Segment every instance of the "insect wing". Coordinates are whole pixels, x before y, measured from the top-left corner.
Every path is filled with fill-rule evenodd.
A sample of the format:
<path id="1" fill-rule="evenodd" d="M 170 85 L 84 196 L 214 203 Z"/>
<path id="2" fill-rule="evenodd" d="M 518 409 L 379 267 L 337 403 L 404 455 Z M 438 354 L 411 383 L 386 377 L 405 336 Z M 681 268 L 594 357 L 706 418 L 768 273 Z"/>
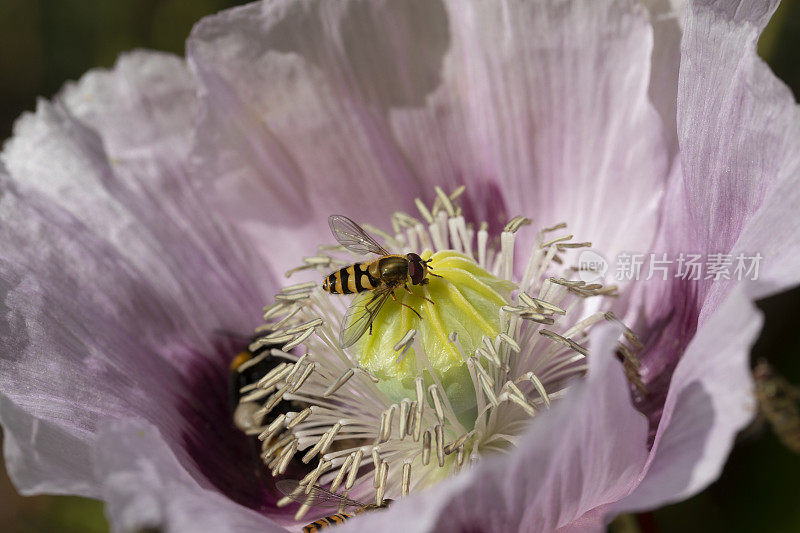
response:
<path id="1" fill-rule="evenodd" d="M 389 255 L 389 252 L 379 244 L 358 225 L 350 219 L 342 215 L 331 215 L 328 220 L 331 231 L 338 242 L 347 249 L 355 253 L 362 255 L 373 253 L 379 255 Z"/>
<path id="2" fill-rule="evenodd" d="M 316 485 L 312 486 L 307 494 L 306 487 L 302 486 L 297 480 L 283 479 L 276 482 L 277 488 L 287 497 L 298 503 L 307 504 L 313 507 L 321 507 L 338 508 L 339 506 L 362 508 L 367 506 L 362 503 L 332 492 Z"/>
<path id="3" fill-rule="evenodd" d="M 346 348 L 358 341 L 371 325 L 374 319 L 390 295 L 392 294 L 393 288 L 383 287 L 369 293 L 363 293 L 357 296 L 346 313 L 342 323 L 342 328 L 340 334 L 340 344 L 342 348 Z"/>

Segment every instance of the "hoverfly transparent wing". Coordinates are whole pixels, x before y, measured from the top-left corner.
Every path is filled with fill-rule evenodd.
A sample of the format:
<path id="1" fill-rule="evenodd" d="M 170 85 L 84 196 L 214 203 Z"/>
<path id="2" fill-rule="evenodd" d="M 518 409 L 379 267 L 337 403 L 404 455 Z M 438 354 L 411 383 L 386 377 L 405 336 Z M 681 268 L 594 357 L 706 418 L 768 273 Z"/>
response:
<path id="1" fill-rule="evenodd" d="M 307 504 L 313 507 L 322 507 L 337 508 L 343 506 L 361 508 L 368 507 L 363 503 L 329 491 L 317 485 L 313 485 L 306 494 L 306 487 L 300 484 L 299 481 L 292 479 L 283 479 L 276 482 L 277 488 L 287 497 L 298 503 Z"/>
<path id="2" fill-rule="evenodd" d="M 331 215 L 328 220 L 331 231 L 338 242 L 347 249 L 357 254 L 364 255 L 371 253 L 379 255 L 391 255 L 388 251 L 379 244 L 356 223 L 350 219 L 342 215 Z"/>
<path id="3" fill-rule="evenodd" d="M 387 287 L 381 287 L 371 292 L 358 295 L 348 309 L 343 320 L 340 335 L 340 344 L 343 349 L 349 347 L 359 340 L 371 325 L 374 319 L 388 298 L 393 293 L 393 288 Z"/>

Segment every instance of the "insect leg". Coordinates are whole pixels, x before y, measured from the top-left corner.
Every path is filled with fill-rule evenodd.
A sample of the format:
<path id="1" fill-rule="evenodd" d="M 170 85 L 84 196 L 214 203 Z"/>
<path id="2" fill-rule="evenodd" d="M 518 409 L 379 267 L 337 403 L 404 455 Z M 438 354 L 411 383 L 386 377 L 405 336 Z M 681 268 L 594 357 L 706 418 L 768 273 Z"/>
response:
<path id="1" fill-rule="evenodd" d="M 431 259 L 427 259 L 429 260 L 423 262 L 426 264 L 428 270 L 427 274 L 434 277 L 443 278 L 443 276 L 436 274 L 435 274 L 430 271 L 434 269 L 433 268 L 429 263 L 433 260 Z M 429 280 L 425 280 L 426 282 Z"/>
<path id="2" fill-rule="evenodd" d="M 381 294 L 377 293 L 372 296 L 372 297 L 369 302 L 368 301 L 365 305 L 365 309 L 366 309 L 371 312 L 372 310 L 371 311 L 370 305 L 377 301 Z M 370 319 L 369 326 L 369 335 L 372 335 L 373 327 L 373 323 Z"/>
<path id="3" fill-rule="evenodd" d="M 417 294 L 410 290 L 407 284 L 405 286 L 404 284 L 404 289 L 410 294 L 417 297 L 425 300 L 431 303 L 431 305 L 435 303 L 430 299 L 424 296 L 417 295 Z"/>
<path id="4" fill-rule="evenodd" d="M 421 319 L 422 319 L 421 315 L 413 308 L 410 306 L 404 303 L 399 301 L 394 294 L 392 291 L 391 295 L 392 299 L 396 302 L 403 306 L 408 308 L 413 312 Z"/>

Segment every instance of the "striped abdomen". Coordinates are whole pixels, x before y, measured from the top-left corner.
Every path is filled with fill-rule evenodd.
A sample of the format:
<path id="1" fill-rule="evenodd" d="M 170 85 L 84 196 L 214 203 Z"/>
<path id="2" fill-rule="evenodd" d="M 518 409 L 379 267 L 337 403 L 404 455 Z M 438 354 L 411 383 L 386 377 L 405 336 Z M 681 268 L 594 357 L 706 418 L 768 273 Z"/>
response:
<path id="1" fill-rule="evenodd" d="M 343 522 L 354 515 L 343 513 L 337 513 L 318 520 L 307 525 L 303 529 L 303 533 L 313 533 L 325 527 Z"/>
<path id="2" fill-rule="evenodd" d="M 366 263 L 357 263 L 343 268 L 330 274 L 323 282 L 322 289 L 335 294 L 347 294 L 358 293 L 377 288 L 382 282 L 369 272 L 372 262 Z"/>

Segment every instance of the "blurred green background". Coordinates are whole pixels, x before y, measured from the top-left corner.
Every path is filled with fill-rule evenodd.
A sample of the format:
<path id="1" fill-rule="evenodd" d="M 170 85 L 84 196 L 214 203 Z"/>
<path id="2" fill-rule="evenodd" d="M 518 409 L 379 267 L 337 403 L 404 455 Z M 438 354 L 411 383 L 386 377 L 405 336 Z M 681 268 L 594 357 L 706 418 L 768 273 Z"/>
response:
<path id="1" fill-rule="evenodd" d="M 119 53 L 139 47 L 183 53 L 185 39 L 194 23 L 203 16 L 244 2 L 224 0 L 0 0 L 0 140 L 10 136 L 13 121 L 22 111 L 34 109 L 36 96 L 53 96 L 65 81 L 76 79 L 88 69 L 99 66 L 111 67 Z M 706 531 L 711 532 L 749 531 L 800 532 L 800 505 L 798 485 L 800 481 L 800 457 L 785 449 L 768 429 L 742 438 L 733 452 L 721 478 L 705 491 L 690 500 L 660 510 L 645 518 L 644 530 L 664 532 Z M 80 498 L 43 496 L 24 498 L 18 497 L 0 465 L 0 530 L 10 533 L 59 532 L 91 533 L 108 531 L 101 503 Z M 764 301 L 760 305 L 767 317 L 765 329 L 755 348 L 755 357 L 765 357 L 792 382 L 800 384 L 800 337 L 797 333 L 800 313 L 800 293 L 799 289 Z M 793 90 L 796 98 L 800 95 L 800 0 L 789 0 L 782 4 L 760 42 L 759 51 L 775 71 Z"/>

